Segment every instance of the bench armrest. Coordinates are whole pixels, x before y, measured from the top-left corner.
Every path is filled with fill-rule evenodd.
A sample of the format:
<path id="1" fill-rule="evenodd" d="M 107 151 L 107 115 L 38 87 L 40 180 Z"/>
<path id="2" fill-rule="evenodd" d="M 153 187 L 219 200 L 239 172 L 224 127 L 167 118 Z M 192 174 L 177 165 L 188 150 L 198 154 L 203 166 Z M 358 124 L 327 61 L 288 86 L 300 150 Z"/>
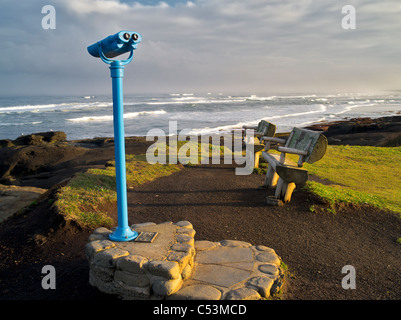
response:
<path id="1" fill-rule="evenodd" d="M 265 133 L 263 132 L 254 132 L 254 136 L 264 136 Z"/>
<path id="2" fill-rule="evenodd" d="M 300 155 L 306 156 L 308 153 L 307 151 L 295 149 L 293 148 L 283 147 L 279 146 L 278 149 L 278 151 L 285 153 L 295 154 Z"/>
<path id="3" fill-rule="evenodd" d="M 243 125 L 242 128 L 245 129 L 251 129 L 256 130 L 257 128 L 257 126 L 249 126 Z"/>
<path id="4" fill-rule="evenodd" d="M 263 140 L 269 141 L 271 142 L 275 142 L 279 143 L 284 144 L 286 143 L 286 139 L 279 138 L 275 137 L 270 137 L 264 136 L 260 139 Z"/>
<path id="5" fill-rule="evenodd" d="M 286 142 L 286 140 L 281 138 L 274 137 L 262 136 L 260 139 L 261 143 L 263 143 L 263 141 L 266 141 L 265 146 L 265 150 L 266 152 L 269 151 L 271 142 L 275 142 L 281 144 L 285 144 Z"/>

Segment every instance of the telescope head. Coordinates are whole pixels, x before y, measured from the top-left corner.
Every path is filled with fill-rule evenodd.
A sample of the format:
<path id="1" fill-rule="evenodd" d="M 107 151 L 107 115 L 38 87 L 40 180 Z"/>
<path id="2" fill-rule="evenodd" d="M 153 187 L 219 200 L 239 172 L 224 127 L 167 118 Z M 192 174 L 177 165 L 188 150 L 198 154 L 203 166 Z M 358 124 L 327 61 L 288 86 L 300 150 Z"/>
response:
<path id="1" fill-rule="evenodd" d="M 99 50 L 108 58 L 112 58 L 128 52 L 131 52 L 137 48 L 137 44 L 141 42 L 142 38 L 140 34 L 135 32 L 129 31 L 121 31 L 93 44 L 87 47 L 88 52 L 95 57 L 100 57 Z"/>

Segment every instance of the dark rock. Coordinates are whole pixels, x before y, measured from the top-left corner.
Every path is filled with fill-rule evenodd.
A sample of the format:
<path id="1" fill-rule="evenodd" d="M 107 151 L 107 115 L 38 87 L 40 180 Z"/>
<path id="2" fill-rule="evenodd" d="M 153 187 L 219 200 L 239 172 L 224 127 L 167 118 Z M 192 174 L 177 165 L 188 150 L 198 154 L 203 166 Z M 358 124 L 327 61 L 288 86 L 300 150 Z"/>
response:
<path id="1" fill-rule="evenodd" d="M 0 183 L 9 184 L 13 179 L 17 179 L 25 176 L 53 170 L 57 167 L 66 166 L 66 162 L 70 161 L 84 154 L 87 150 L 84 148 L 65 145 L 66 146 L 61 146 L 50 144 L 44 144 L 42 145 L 33 145 L 4 148 L 0 154 Z"/>
<path id="2" fill-rule="evenodd" d="M 393 117 L 371 118 L 353 118 L 348 120 L 331 122 L 318 123 L 307 127 L 307 129 L 321 131 L 327 138 L 330 145 L 346 145 L 379 146 L 385 145 L 385 141 L 395 134 L 401 132 L 401 116 L 391 116 Z"/>
<path id="3" fill-rule="evenodd" d="M 66 140 L 66 135 L 64 132 L 60 131 L 56 131 L 54 132 L 44 132 L 26 135 L 21 136 L 17 138 L 14 142 L 15 145 L 41 145 L 45 143 L 58 143 L 65 142 Z"/>
<path id="4" fill-rule="evenodd" d="M 66 133 L 59 131 L 53 132 L 43 132 L 22 136 L 13 141 L 11 140 L 1 140 L 0 146 L 4 146 L 0 149 L 0 184 L 26 186 L 34 186 L 46 189 L 65 180 L 71 178 L 76 172 L 83 172 L 90 168 L 98 167 L 103 168 L 110 161 L 114 160 L 114 139 L 109 137 L 69 141 L 66 140 Z M 145 137 L 130 137 L 126 139 L 126 153 L 145 153 L 148 147 L 153 142 L 147 142 Z"/>
<path id="5" fill-rule="evenodd" d="M 0 148 L 6 147 L 10 147 L 15 145 L 14 144 L 12 140 L 7 139 L 3 139 L 1 140 L 0 141 Z"/>

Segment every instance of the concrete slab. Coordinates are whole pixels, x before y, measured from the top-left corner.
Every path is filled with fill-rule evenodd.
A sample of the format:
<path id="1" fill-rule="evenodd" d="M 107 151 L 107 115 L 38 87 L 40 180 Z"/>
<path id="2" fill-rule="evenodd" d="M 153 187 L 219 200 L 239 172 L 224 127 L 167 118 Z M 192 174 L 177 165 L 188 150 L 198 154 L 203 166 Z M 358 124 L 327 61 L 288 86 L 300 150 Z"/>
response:
<path id="1" fill-rule="evenodd" d="M 248 271 L 243 270 L 229 267 L 225 266 L 209 264 L 197 264 L 195 268 L 195 272 L 193 278 L 195 280 L 222 287 L 229 288 L 241 282 L 249 277 L 251 273 Z"/>
<path id="2" fill-rule="evenodd" d="M 251 248 L 239 248 L 223 247 L 219 247 L 218 251 L 215 249 L 202 251 L 197 254 L 197 259 L 196 259 L 198 263 L 219 264 L 236 263 L 238 262 L 253 261 L 253 256 Z"/>

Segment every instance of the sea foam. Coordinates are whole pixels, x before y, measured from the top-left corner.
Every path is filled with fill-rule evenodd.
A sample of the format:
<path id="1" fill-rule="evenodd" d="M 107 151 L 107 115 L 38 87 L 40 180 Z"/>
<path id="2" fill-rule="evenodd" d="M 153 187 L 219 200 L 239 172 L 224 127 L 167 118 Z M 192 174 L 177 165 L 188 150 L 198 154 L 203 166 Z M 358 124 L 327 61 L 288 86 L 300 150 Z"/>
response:
<path id="1" fill-rule="evenodd" d="M 107 115 L 103 116 L 88 116 L 76 118 L 68 119 L 65 119 L 72 122 L 86 122 L 97 121 L 101 122 L 106 121 L 112 121 L 113 119 L 113 115 Z M 124 119 L 129 119 L 137 117 L 141 115 L 151 115 L 166 114 L 166 111 L 162 110 L 156 110 L 154 111 L 142 111 L 138 112 L 126 113 L 124 115 Z"/>

